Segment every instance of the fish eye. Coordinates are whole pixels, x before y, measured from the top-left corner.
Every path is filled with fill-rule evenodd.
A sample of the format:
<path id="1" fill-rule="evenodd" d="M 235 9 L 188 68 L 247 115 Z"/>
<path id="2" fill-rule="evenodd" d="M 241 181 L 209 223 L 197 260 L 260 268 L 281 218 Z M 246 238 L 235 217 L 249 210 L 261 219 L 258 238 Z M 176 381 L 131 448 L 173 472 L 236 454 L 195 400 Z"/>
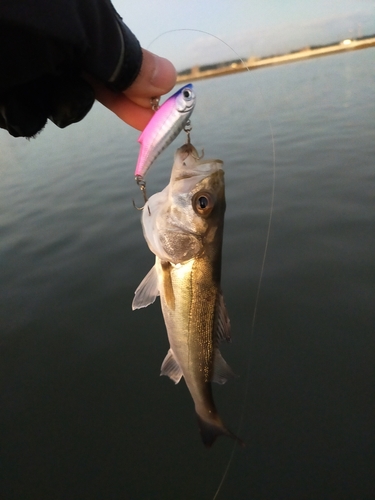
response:
<path id="1" fill-rule="evenodd" d="M 205 196 L 200 196 L 197 201 L 198 201 L 199 207 L 199 208 L 203 210 L 204 209 L 208 207 L 209 202 L 208 198 Z"/>
<path id="2" fill-rule="evenodd" d="M 189 89 L 184 89 L 183 94 L 184 98 L 187 99 L 191 99 L 192 95 L 192 91 Z"/>
<path id="3" fill-rule="evenodd" d="M 196 193 L 196 194 L 193 198 L 192 202 L 194 211 L 199 215 L 204 216 L 208 216 L 211 212 L 213 208 L 214 204 L 212 196 L 208 193 L 204 193 L 200 192 L 201 193 Z"/>

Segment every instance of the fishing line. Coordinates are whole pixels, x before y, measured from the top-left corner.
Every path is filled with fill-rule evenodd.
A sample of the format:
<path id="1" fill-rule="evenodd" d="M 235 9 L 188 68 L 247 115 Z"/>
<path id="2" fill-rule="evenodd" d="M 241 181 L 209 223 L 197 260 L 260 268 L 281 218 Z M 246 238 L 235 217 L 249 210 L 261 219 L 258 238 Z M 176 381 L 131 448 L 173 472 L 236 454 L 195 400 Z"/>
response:
<path id="1" fill-rule="evenodd" d="M 261 287 L 264 273 L 265 265 L 269 244 L 271 229 L 274 207 L 276 176 L 276 155 L 274 135 L 273 129 L 267 104 L 260 87 L 257 87 L 260 93 L 265 107 L 265 114 L 270 132 L 272 147 L 272 184 L 270 205 L 266 237 L 261 266 L 256 292 L 252 319 L 250 331 L 250 341 L 255 333 L 255 326 L 259 304 Z M 188 28 L 181 28 L 166 31 L 160 34 L 149 43 L 148 48 L 161 37 L 167 34 L 183 31 L 187 31 L 201 33 L 212 37 L 222 43 L 232 51 L 241 62 L 245 69 L 250 73 L 250 69 L 243 59 L 233 47 L 217 36 L 204 30 Z M 247 400 L 247 396 L 250 382 L 250 377 L 251 349 L 248 356 L 247 371 L 245 381 L 245 385 L 244 396 L 237 429 L 237 435 L 239 435 L 243 424 Z M 223 474 L 212 500 L 216 500 L 220 492 L 233 461 L 235 452 L 238 445 L 234 442 L 230 456 Z"/>

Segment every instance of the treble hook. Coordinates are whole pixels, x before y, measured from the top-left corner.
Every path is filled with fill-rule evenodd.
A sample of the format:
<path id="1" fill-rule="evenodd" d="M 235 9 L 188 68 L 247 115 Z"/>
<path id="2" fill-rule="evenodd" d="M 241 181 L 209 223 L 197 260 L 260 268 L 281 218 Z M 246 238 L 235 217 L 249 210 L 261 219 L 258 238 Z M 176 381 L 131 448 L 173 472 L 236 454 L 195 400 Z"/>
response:
<path id="1" fill-rule="evenodd" d="M 187 137 L 187 142 L 185 143 L 189 144 L 191 143 L 190 140 L 190 133 L 192 129 L 191 123 L 188 119 L 184 128 L 185 133 L 186 131 Z"/>
<path id="2" fill-rule="evenodd" d="M 198 161 L 202 159 L 204 155 L 204 149 L 202 149 L 201 155 L 195 156 L 192 152 L 194 148 L 191 143 L 190 137 L 190 133 L 192 129 L 192 126 L 190 120 L 188 120 L 185 125 L 184 130 L 186 132 L 187 136 L 187 140 L 186 144 L 189 148 L 189 153 L 194 159 Z"/>
<path id="3" fill-rule="evenodd" d="M 202 148 L 201 153 L 201 155 L 197 157 L 194 156 L 195 159 L 197 160 L 201 160 L 204 156 L 204 148 Z"/>
<path id="4" fill-rule="evenodd" d="M 137 207 L 134 201 L 134 198 L 133 201 L 132 199 L 134 208 L 135 208 L 140 211 L 144 209 L 144 207 L 148 200 L 146 190 L 146 184 L 142 176 L 140 175 L 136 175 L 135 178 L 135 180 L 141 191 L 143 195 L 144 201 L 144 206 L 140 207 Z M 151 214 L 151 212 L 149 207 L 148 205 L 148 210 L 150 216 Z"/>

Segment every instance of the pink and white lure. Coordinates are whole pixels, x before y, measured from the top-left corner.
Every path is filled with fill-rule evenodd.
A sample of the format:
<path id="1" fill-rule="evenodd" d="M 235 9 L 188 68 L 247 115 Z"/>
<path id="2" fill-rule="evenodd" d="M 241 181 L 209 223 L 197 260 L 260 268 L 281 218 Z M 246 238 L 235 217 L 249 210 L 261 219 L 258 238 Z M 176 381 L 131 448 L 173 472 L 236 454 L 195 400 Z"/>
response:
<path id="1" fill-rule="evenodd" d="M 194 109 L 196 99 L 192 84 L 187 84 L 166 100 L 153 116 L 138 139 L 141 146 L 135 171 L 135 178 L 138 184 L 142 185 L 144 176 L 152 164 L 159 155 L 177 136 L 186 125 Z"/>

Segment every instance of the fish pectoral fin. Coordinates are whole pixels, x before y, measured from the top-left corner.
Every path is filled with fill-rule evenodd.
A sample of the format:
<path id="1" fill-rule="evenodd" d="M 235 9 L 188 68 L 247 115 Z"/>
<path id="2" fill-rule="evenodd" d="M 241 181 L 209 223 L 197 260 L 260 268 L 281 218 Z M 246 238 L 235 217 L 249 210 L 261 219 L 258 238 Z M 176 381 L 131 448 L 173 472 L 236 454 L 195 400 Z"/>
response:
<path id="1" fill-rule="evenodd" d="M 169 377 L 176 384 L 178 383 L 183 375 L 182 371 L 171 349 L 170 348 L 163 362 L 161 367 L 161 371 L 160 376 L 165 375 Z"/>
<path id="2" fill-rule="evenodd" d="M 132 308 L 133 310 L 146 307 L 155 301 L 156 297 L 160 295 L 159 291 L 157 271 L 155 265 L 152 268 L 142 281 L 138 287 L 135 292 L 135 296 L 132 303 Z"/>
<path id="3" fill-rule="evenodd" d="M 215 330 L 214 335 L 217 342 L 225 340 L 230 343 L 231 338 L 231 334 L 230 319 L 229 319 L 223 296 L 221 290 L 217 296 L 215 311 Z"/>
<path id="4" fill-rule="evenodd" d="M 212 381 L 221 385 L 227 382 L 228 379 L 237 377 L 237 376 L 226 362 L 222 356 L 218 348 L 216 348 L 214 354 L 214 369 L 212 379 Z"/>

